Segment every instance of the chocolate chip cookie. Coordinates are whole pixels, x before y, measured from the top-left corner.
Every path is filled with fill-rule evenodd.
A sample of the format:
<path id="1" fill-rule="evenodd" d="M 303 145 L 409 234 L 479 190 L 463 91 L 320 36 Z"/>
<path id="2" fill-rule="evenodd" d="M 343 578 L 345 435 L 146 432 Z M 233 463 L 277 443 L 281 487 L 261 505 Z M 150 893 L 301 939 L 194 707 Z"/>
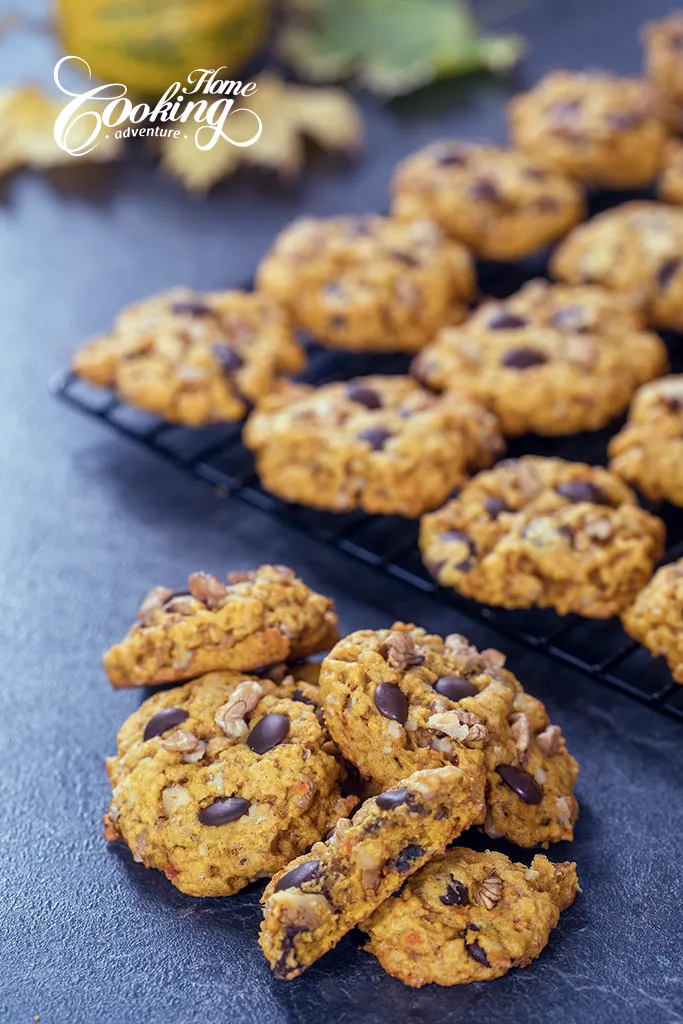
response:
<path id="1" fill-rule="evenodd" d="M 165 420 L 193 427 L 241 419 L 255 399 L 272 391 L 282 376 L 297 373 L 305 367 L 305 353 L 295 338 L 282 308 L 269 296 L 238 291 L 202 293 L 176 288 L 125 309 L 118 317 L 110 334 L 94 339 L 75 354 L 73 372 L 93 384 L 114 389 L 122 399 Z"/>
<path id="2" fill-rule="evenodd" d="M 178 592 L 162 586 L 153 588 L 142 602 L 136 622 L 124 640 L 110 648 L 104 655 L 104 665 L 111 684 L 118 688 L 184 681 L 213 670 L 226 669 L 249 671 L 287 660 L 294 661 L 328 649 L 337 639 L 337 620 L 332 600 L 310 590 L 288 567 L 264 565 L 253 571 L 229 573 L 226 585 L 210 573 L 196 572 L 189 577 L 187 592 Z"/>
<path id="3" fill-rule="evenodd" d="M 627 296 L 644 311 L 647 321 L 653 326 L 683 330 L 683 209 L 654 202 L 637 201 L 627 203 L 599 214 L 585 224 L 573 229 L 556 251 L 550 265 L 553 276 L 563 281 L 574 284 L 600 284 Z"/>
<path id="4" fill-rule="evenodd" d="M 667 17 L 646 23 L 641 30 L 641 36 L 645 52 L 645 70 L 649 78 L 664 94 L 678 104 L 683 104 L 683 11 L 673 11 Z"/>
<path id="5" fill-rule="evenodd" d="M 627 632 L 639 642 L 649 649 L 654 656 L 664 656 L 675 681 L 683 685 L 683 558 L 676 562 L 662 566 L 643 590 L 638 594 L 634 603 L 622 614 L 622 622 Z"/>
<path id="6" fill-rule="evenodd" d="M 399 514 L 412 518 L 442 502 L 469 469 L 491 465 L 504 446 L 494 416 L 473 400 L 433 396 L 408 376 L 375 376 L 320 387 L 290 386 L 260 403 L 248 420 L 244 432 L 244 443 L 255 452 L 257 470 L 263 487 L 287 501 L 338 512 L 360 507 L 371 514 Z"/>
<path id="7" fill-rule="evenodd" d="M 582 189 L 573 181 L 523 153 L 459 140 L 441 140 L 422 149 L 399 164 L 393 179 L 393 214 L 401 219 L 413 220 L 427 216 L 437 223 L 452 237 L 466 244 L 482 258 L 497 260 L 512 260 L 521 258 L 542 248 L 563 235 L 585 216 L 585 203 Z"/>
<path id="8" fill-rule="evenodd" d="M 272 878 L 263 895 L 264 915 L 259 942 L 277 979 L 293 980 L 332 947 L 351 929 L 369 915 L 409 877 L 462 832 L 480 815 L 483 803 L 483 779 L 473 780 L 451 764 L 442 768 L 414 773 L 397 788 L 366 801 L 351 821 L 342 817 L 328 841 L 314 845 L 311 851 L 288 865 L 284 872 Z"/>
<path id="9" fill-rule="evenodd" d="M 385 788 L 416 771 L 453 763 L 473 778 L 486 773 L 486 810 L 477 821 L 494 838 L 504 837 L 524 847 L 571 839 L 579 808 L 573 792 L 579 766 L 568 752 L 559 727 L 551 724 L 542 703 L 525 693 L 515 676 L 504 668 L 505 656 L 494 650 L 480 652 L 457 633 L 444 639 L 411 625 L 396 623 L 391 630 L 359 631 L 341 640 L 323 661 L 320 678 L 325 723 L 341 751 L 365 775 Z"/>
<path id="10" fill-rule="evenodd" d="M 532 432 L 543 435 L 560 435 L 601 428 L 625 410 L 638 386 L 668 370 L 668 351 L 658 335 L 641 330 L 641 317 L 626 297 L 595 286 L 568 287 L 538 280 L 530 282 L 508 300 L 486 302 L 461 326 L 441 329 L 434 341 L 416 356 L 410 370 L 420 381 L 437 390 L 463 391 L 495 413 L 504 433 L 511 436 Z"/>
<path id="11" fill-rule="evenodd" d="M 661 167 L 664 144 L 668 134 L 664 112 L 654 89 L 646 80 L 618 77 L 607 73 L 555 71 L 547 75 L 529 91 L 514 97 L 508 106 L 510 135 L 515 146 L 547 166 L 592 185 L 619 189 L 643 187 L 652 180 Z"/>
<path id="12" fill-rule="evenodd" d="M 235 672 L 213 672 L 175 689 L 163 691 L 150 698 L 127 720 L 118 735 L 118 753 L 106 763 L 114 795 L 105 819 L 105 838 L 125 841 L 137 862 L 163 871 L 177 889 L 194 896 L 232 895 L 256 878 L 268 877 L 320 839 L 357 801 L 341 795 L 342 768 L 326 749 L 329 740 L 312 707 L 302 699 L 291 699 L 293 680 L 282 688 L 268 678 L 251 678 Z"/>
<path id="13" fill-rule="evenodd" d="M 678 140 L 671 140 L 666 147 L 662 172 L 658 180 L 658 195 L 665 202 L 677 205 L 683 205 L 683 143 Z"/>
<path id="14" fill-rule="evenodd" d="M 627 423 L 609 444 L 610 469 L 653 501 L 666 500 L 683 507 L 683 375 L 666 377 L 642 387 L 637 393 L 632 404 Z"/>
<path id="15" fill-rule="evenodd" d="M 651 577 L 664 548 L 665 528 L 661 520 L 637 506 L 633 492 L 616 475 L 604 469 L 553 458 L 530 456 L 502 462 L 492 470 L 480 473 L 464 486 L 459 496 L 439 510 L 421 518 L 420 545 L 425 566 L 438 582 L 480 602 L 509 608 L 554 607 L 559 614 L 576 613 L 587 617 L 607 618 L 622 612 Z"/>
<path id="16" fill-rule="evenodd" d="M 303 218 L 286 227 L 258 268 L 257 287 L 277 298 L 287 307 L 296 325 L 310 332 L 321 344 L 340 349 L 413 352 L 420 349 L 443 323 L 460 321 L 476 292 L 474 265 L 467 248 L 447 238 L 435 223 L 423 220 L 406 223 L 393 218 L 370 215 L 361 217 Z"/>
<path id="17" fill-rule="evenodd" d="M 527 967 L 542 951 L 562 912 L 573 903 L 578 887 L 575 863 L 554 863 L 537 854 L 529 868 L 495 852 L 480 853 L 459 846 L 434 859 L 409 879 L 402 891 L 384 902 L 360 927 L 371 937 L 365 949 L 377 957 L 385 971 L 416 989 L 430 983 L 448 986 L 499 978 L 514 967 Z"/>

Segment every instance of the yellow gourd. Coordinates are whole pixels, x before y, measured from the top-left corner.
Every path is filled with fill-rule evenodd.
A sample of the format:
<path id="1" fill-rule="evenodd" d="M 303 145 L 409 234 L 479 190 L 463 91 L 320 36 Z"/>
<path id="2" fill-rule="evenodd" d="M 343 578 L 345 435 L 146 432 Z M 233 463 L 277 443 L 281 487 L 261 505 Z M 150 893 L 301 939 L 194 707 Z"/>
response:
<path id="1" fill-rule="evenodd" d="M 159 96 L 175 80 L 184 81 L 189 72 L 197 68 L 217 68 L 226 65 L 228 74 L 235 71 L 259 50 L 267 35 L 269 0 L 58 0 L 58 20 L 62 42 L 66 54 L 78 56 L 87 61 L 96 77 L 107 82 L 123 82 L 131 93 L 145 97 Z"/>

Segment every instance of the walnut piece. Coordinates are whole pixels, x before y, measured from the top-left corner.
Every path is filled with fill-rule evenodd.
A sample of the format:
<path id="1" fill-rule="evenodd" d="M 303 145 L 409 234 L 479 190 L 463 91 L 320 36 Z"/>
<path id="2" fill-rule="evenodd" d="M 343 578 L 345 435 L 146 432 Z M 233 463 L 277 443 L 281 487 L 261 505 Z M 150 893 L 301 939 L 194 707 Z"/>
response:
<path id="1" fill-rule="evenodd" d="M 390 634 L 385 644 L 386 658 L 389 666 L 399 672 L 405 672 L 409 667 L 422 664 L 424 660 L 423 656 L 417 651 L 413 637 L 408 632 L 397 631 Z"/>
<path id="2" fill-rule="evenodd" d="M 330 905 L 324 895 L 318 894 L 304 893 L 294 889 L 288 889 L 274 894 L 280 921 L 283 925 L 304 930 L 312 930 L 318 927 L 330 912 Z M 266 902 L 265 913 L 267 916 L 271 910 L 270 900 Z M 274 904 L 271 909 L 276 909 Z"/>
<path id="3" fill-rule="evenodd" d="M 179 729 L 163 739 L 161 744 L 164 749 L 174 752 L 182 752 L 184 763 L 195 763 L 202 759 L 206 751 L 207 745 L 205 741 L 199 739 L 191 732 L 187 730 Z"/>
<path id="4" fill-rule="evenodd" d="M 492 910 L 500 900 L 502 896 L 503 884 L 501 878 L 493 872 L 483 881 L 473 897 L 475 902 L 489 910 Z"/>
<path id="5" fill-rule="evenodd" d="M 203 572 L 196 572 L 189 577 L 188 584 L 189 590 L 193 597 L 205 604 L 209 608 L 217 608 L 222 604 L 227 594 L 227 587 L 216 577 L 211 574 Z"/>
<path id="6" fill-rule="evenodd" d="M 524 764 L 527 759 L 532 737 L 531 725 L 529 719 L 525 713 L 517 712 L 509 716 L 511 732 L 515 742 L 521 763 Z"/>
<path id="7" fill-rule="evenodd" d="M 171 589 L 162 586 L 158 586 L 150 590 L 143 600 L 138 611 L 137 618 L 144 625 L 149 625 L 155 614 L 174 593 Z"/>
<path id="8" fill-rule="evenodd" d="M 217 708 L 214 721 L 229 738 L 237 738 L 244 735 L 249 731 L 245 718 L 257 705 L 263 693 L 263 689 L 260 683 L 254 680 L 247 680 L 239 684 L 226 703 Z"/>
<path id="9" fill-rule="evenodd" d="M 427 726 L 445 734 L 465 745 L 484 739 L 486 735 L 486 728 L 476 714 L 457 709 L 455 710 L 433 715 L 427 720 Z"/>
<path id="10" fill-rule="evenodd" d="M 359 843 L 353 850 L 353 857 L 357 865 L 361 870 L 362 874 L 361 881 L 363 888 L 376 890 L 380 880 L 380 869 L 383 862 L 373 851 L 364 847 L 363 843 Z"/>
<path id="11" fill-rule="evenodd" d="M 545 730 L 537 735 L 535 739 L 538 746 L 543 753 L 548 756 L 552 756 L 556 754 L 558 749 L 560 740 L 562 735 L 560 726 L 554 725 L 549 725 Z"/>
<path id="12" fill-rule="evenodd" d="M 162 803 L 166 816 L 169 817 L 174 813 L 182 806 L 192 801 L 192 797 L 189 791 L 183 786 L 175 785 L 164 788 L 162 795 Z"/>

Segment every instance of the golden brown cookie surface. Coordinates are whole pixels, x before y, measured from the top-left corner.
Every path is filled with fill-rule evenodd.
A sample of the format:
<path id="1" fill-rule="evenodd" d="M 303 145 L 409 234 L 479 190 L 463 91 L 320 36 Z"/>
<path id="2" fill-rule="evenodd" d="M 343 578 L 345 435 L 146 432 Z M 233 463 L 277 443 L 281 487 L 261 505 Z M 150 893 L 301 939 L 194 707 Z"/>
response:
<path id="1" fill-rule="evenodd" d="M 414 359 L 411 372 L 422 382 L 440 391 L 451 390 L 466 393 L 495 413 L 505 434 L 512 436 L 530 432 L 551 436 L 601 428 L 625 410 L 637 387 L 668 369 L 668 351 L 658 335 L 641 330 L 641 317 L 626 297 L 596 286 L 553 285 L 539 279 L 528 283 L 518 293 L 503 301 L 486 301 L 463 325 L 443 329 Z"/>
<path id="2" fill-rule="evenodd" d="M 392 213 L 400 219 L 413 220 L 428 216 L 437 223 L 452 237 L 462 242 L 483 258 L 505 260 L 519 259 L 542 248 L 562 235 L 583 218 L 585 211 L 584 194 L 576 183 L 520 152 L 456 140 L 442 140 L 426 147 L 400 163 L 394 176 Z"/>
<path id="3" fill-rule="evenodd" d="M 579 886 L 574 863 L 553 864 L 543 856 L 535 856 L 530 869 L 496 852 L 479 853 L 459 846 L 434 859 L 408 881 L 402 891 L 386 901 L 360 926 L 371 936 L 365 948 L 377 957 L 385 970 L 413 988 L 432 983 L 447 986 L 498 978 L 514 967 L 525 967 L 541 953 L 562 911 L 572 904 Z"/>
<path id="4" fill-rule="evenodd" d="M 301 700 L 286 696 L 292 685 L 281 688 L 267 678 L 251 678 L 235 672 L 214 672 L 174 689 L 151 696 L 125 723 L 118 736 L 118 753 L 106 763 L 114 794 L 105 823 L 105 837 L 125 840 L 136 860 L 163 871 L 179 890 L 197 896 L 231 895 L 256 878 L 268 877 L 324 835 L 357 801 L 343 798 L 339 786 L 343 770 L 324 748 L 328 740 L 313 708 Z"/>
<path id="5" fill-rule="evenodd" d="M 386 789 L 415 771 L 455 763 L 471 777 L 486 772 L 486 811 L 478 821 L 492 837 L 504 836 L 519 845 L 530 846 L 571 839 L 579 808 L 573 792 L 579 766 L 566 749 L 559 727 L 552 725 L 542 704 L 524 692 L 516 677 L 504 668 L 505 656 L 494 650 L 479 652 L 460 634 L 442 638 L 417 627 L 396 623 L 391 630 L 359 631 L 341 640 L 323 661 L 320 682 L 326 725 L 343 754 L 364 774 Z"/>
<path id="6" fill-rule="evenodd" d="M 447 239 L 435 223 L 423 220 L 406 223 L 393 218 L 370 215 L 361 217 L 306 218 L 295 221 L 280 234 L 258 269 L 257 286 L 281 301 L 291 313 L 294 323 L 328 347 L 365 351 L 416 351 L 428 342 L 441 324 L 460 321 L 477 291 L 472 258 L 463 245 Z"/>
<path id="7" fill-rule="evenodd" d="M 282 661 L 300 659 L 329 648 L 337 639 L 337 621 L 332 600 L 310 590 L 288 567 L 264 565 L 255 570 L 228 574 L 226 585 L 210 574 L 198 572 L 189 577 L 187 592 L 179 593 L 165 587 L 155 587 L 145 598 L 138 613 L 138 620 L 124 639 L 104 653 L 104 663 L 110 682 L 117 688 L 183 681 L 207 672 L 224 669 L 251 671 Z"/>
<path id="8" fill-rule="evenodd" d="M 373 514 L 398 514 L 413 517 L 443 501 L 469 469 L 491 465 L 504 446 L 494 416 L 472 400 L 436 397 L 407 376 L 372 376 L 316 387 L 294 386 L 260 404 L 246 423 L 244 443 L 256 453 L 257 471 L 264 487 L 284 500 L 340 512 L 359 507 Z"/>
<path id="9" fill-rule="evenodd" d="M 197 293 L 179 287 L 127 308 L 118 316 L 111 334 L 93 340 L 75 354 L 74 371 L 89 383 L 112 388 L 125 400 L 168 421 L 196 427 L 212 423 L 240 420 L 245 414 L 251 402 L 273 390 L 281 376 L 301 371 L 305 364 L 305 353 L 294 337 L 282 309 L 268 296 L 236 291 Z"/>
<path id="10" fill-rule="evenodd" d="M 634 603 L 622 615 L 622 623 L 629 634 L 650 650 L 654 656 L 664 656 L 675 681 L 683 684 L 683 558 L 673 563 L 662 566 L 647 585 L 637 596 Z"/>
<path id="11" fill-rule="evenodd" d="M 645 69 L 648 76 L 664 94 L 679 104 L 683 104 L 683 12 L 673 11 L 670 15 L 660 20 L 647 22 L 643 27 L 641 35 L 645 51 Z"/>
<path id="12" fill-rule="evenodd" d="M 397 788 L 367 800 L 351 820 L 341 818 L 328 841 L 316 844 L 309 853 L 297 859 L 271 881 L 263 894 L 264 916 L 259 941 L 276 977 L 285 981 L 296 977 L 338 942 L 340 938 L 371 913 L 410 876 L 480 816 L 483 805 L 483 777 L 473 780 L 451 764 L 442 768 L 414 773 Z"/>
<path id="13" fill-rule="evenodd" d="M 516 146 L 542 163 L 581 181 L 612 188 L 635 188 L 649 183 L 660 170 L 664 144 L 668 134 L 664 112 L 655 91 L 646 80 L 618 77 L 607 73 L 555 71 L 548 74 L 530 90 L 512 98 L 508 108 L 511 139 Z"/>
<path id="14" fill-rule="evenodd" d="M 462 594 L 485 603 L 511 608 L 553 607 L 561 614 L 573 613 L 603 619 L 620 613 L 650 579 L 664 546 L 665 527 L 662 521 L 637 506 L 633 492 L 614 474 L 600 467 L 535 456 L 528 457 L 500 462 L 493 470 L 480 473 L 464 486 L 459 496 L 434 513 L 427 514 L 421 520 L 420 543 L 424 563 L 440 585 L 453 587 Z"/>

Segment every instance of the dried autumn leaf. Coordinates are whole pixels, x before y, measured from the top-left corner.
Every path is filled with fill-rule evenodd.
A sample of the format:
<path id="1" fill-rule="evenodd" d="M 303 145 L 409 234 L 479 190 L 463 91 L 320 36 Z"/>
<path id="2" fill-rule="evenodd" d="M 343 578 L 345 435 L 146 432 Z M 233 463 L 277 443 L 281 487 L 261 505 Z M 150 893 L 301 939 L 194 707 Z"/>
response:
<path id="1" fill-rule="evenodd" d="M 33 86 L 26 86 L 0 91 L 0 174 L 6 174 L 22 166 L 39 169 L 70 165 L 78 161 L 105 162 L 118 158 L 122 150 L 122 143 L 112 135 L 108 138 L 101 132 L 96 146 L 86 155 L 75 157 L 62 150 L 54 140 L 54 123 L 64 104 Z M 92 118 L 85 117 L 73 123 L 68 136 L 69 145 L 73 150 L 86 143 L 93 129 Z M 78 113 L 84 113 L 88 108 L 82 107 Z"/>
<path id="2" fill-rule="evenodd" d="M 263 127 L 260 137 L 252 145 L 240 146 L 220 138 L 211 150 L 200 150 L 195 143 L 196 126 L 188 123 L 187 137 L 163 139 L 161 146 L 162 166 L 192 191 L 206 191 L 219 181 L 231 175 L 240 166 L 259 166 L 275 171 L 285 178 L 293 178 L 301 170 L 305 155 L 304 139 L 309 138 L 327 150 L 352 152 L 360 147 L 363 135 L 363 122 L 357 107 L 343 90 L 314 88 L 286 83 L 273 74 L 265 73 L 256 79 L 257 91 L 234 106 L 225 122 L 224 131 L 236 144 L 246 142 L 253 136 L 260 120 Z"/>
<path id="3" fill-rule="evenodd" d="M 503 71 L 515 64 L 524 49 L 518 36 L 495 36 L 481 33 L 472 16 L 467 0 L 288 0 L 288 18 L 280 37 L 280 54 L 304 79 L 317 82 L 338 81 L 352 76 L 369 89 L 386 97 L 407 93 L 437 78 L 457 75 L 483 69 Z"/>

